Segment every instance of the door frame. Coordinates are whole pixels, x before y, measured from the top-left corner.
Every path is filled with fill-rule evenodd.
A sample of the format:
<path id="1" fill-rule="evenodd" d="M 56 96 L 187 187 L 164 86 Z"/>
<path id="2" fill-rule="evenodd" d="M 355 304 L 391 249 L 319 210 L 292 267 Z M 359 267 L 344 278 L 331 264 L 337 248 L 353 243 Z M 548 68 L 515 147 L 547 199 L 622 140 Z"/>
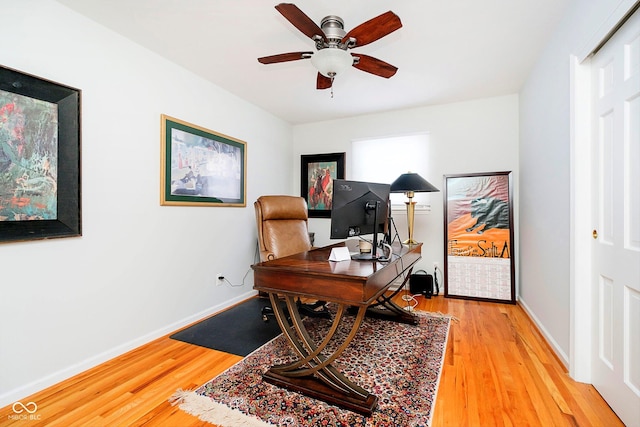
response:
<path id="1" fill-rule="evenodd" d="M 589 234 L 592 222 L 591 207 L 592 200 L 591 139 L 591 68 L 590 59 L 583 61 L 573 55 L 570 60 L 571 85 L 570 104 L 570 253 L 570 326 L 569 375 L 576 381 L 591 383 L 591 351 L 592 339 L 591 334 L 592 306 L 594 299 L 591 283 L 591 245 Z"/>

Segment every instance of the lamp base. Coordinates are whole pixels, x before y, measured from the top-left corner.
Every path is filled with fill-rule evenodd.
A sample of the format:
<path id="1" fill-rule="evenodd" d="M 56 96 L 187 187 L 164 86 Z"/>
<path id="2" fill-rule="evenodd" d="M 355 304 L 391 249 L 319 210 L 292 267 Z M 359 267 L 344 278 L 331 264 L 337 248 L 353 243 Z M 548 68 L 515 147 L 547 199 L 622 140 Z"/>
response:
<path id="1" fill-rule="evenodd" d="M 408 245 L 415 245 L 419 243 L 419 242 L 416 241 L 412 239 L 408 239 L 404 241 L 401 243 Z"/>

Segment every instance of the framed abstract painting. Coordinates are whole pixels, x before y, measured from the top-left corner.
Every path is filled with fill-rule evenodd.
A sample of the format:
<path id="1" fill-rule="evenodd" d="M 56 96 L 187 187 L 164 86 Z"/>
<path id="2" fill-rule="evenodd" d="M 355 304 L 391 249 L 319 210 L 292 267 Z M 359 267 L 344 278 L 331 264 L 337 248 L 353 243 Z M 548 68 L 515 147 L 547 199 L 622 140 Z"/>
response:
<path id="1" fill-rule="evenodd" d="M 80 115 L 81 90 L 4 67 L 0 67 L 0 242 L 6 242 L 81 236 Z"/>

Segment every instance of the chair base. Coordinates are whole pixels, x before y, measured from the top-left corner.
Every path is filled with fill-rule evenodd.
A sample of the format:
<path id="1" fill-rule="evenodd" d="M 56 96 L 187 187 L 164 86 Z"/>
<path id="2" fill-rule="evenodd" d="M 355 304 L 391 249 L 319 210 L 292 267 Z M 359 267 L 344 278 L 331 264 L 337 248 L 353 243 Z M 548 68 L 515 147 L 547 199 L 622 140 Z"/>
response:
<path id="1" fill-rule="evenodd" d="M 313 304 L 302 304 L 299 299 L 297 302 L 297 307 L 300 314 L 305 315 L 311 317 L 331 319 L 331 315 L 326 306 L 326 301 L 318 301 Z"/>

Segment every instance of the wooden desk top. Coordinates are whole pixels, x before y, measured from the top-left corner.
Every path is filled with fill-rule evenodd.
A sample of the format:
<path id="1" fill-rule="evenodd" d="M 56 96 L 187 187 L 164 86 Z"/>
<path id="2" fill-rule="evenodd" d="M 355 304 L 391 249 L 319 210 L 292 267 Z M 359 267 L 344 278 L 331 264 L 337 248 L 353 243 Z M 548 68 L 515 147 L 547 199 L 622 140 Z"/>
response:
<path id="1" fill-rule="evenodd" d="M 344 246 L 344 242 L 253 265 L 254 275 L 254 289 L 265 292 L 278 293 L 355 305 L 369 305 L 380 295 L 386 291 L 396 278 L 418 261 L 421 257 L 421 243 L 408 246 L 394 245 L 392 260 L 388 262 L 357 261 L 353 260 L 336 262 L 328 260 L 332 248 Z"/>

